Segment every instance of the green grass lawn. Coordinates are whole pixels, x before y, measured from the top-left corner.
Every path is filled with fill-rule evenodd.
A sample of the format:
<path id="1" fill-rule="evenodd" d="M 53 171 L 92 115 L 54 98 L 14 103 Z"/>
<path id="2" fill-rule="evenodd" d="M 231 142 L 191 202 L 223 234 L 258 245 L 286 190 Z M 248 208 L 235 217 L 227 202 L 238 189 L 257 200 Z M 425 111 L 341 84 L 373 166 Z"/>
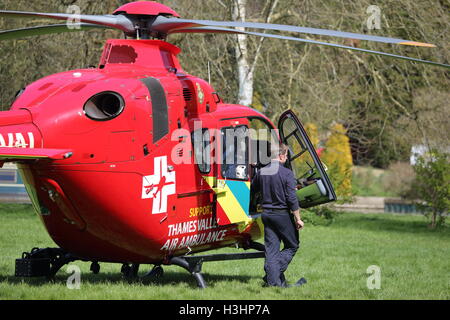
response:
<path id="1" fill-rule="evenodd" d="M 334 223 L 329 226 L 307 226 L 301 233 L 301 247 L 286 274 L 288 281 L 292 282 L 303 276 L 309 281 L 302 287 L 283 289 L 262 287 L 263 259 L 204 263 L 203 270 L 209 288 L 203 290 L 197 289 L 194 279 L 185 271 L 175 266 L 165 267 L 165 276 L 159 283 L 144 281 L 130 283 L 122 277 L 119 264 L 101 264 L 101 273 L 95 276 L 89 272 L 90 263 L 82 262 L 71 263 L 81 267 L 81 288 L 77 290 L 68 289 L 66 283 L 68 276 L 67 267 L 62 268 L 52 283 L 43 279 L 14 278 L 14 263 L 21 253 L 35 247 L 54 247 L 39 219 L 27 205 L 0 205 L 0 241 L 1 245 L 0 272 L 0 299 L 195 299 L 228 299 L 251 300 L 274 299 L 450 299 L 450 230 L 447 225 L 436 231 L 428 230 L 425 218 L 421 216 L 378 214 L 359 214 L 347 213 L 339 215 Z M 379 266 L 381 271 L 381 289 L 367 289 L 367 268 L 372 265 Z M 141 266 L 141 276 L 151 266 Z M 219 252 L 235 252 L 238 250 L 227 248 Z"/>

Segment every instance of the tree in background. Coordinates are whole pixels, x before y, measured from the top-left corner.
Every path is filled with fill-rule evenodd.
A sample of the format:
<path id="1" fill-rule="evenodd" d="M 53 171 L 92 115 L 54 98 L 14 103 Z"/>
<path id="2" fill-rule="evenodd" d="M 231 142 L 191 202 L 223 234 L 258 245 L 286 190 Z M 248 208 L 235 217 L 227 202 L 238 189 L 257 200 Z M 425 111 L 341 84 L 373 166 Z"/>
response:
<path id="1" fill-rule="evenodd" d="M 47 35 L 20 39 L 0 41 L 0 54 L 2 61 L 0 65 L 0 111 L 8 110 L 15 97 L 16 92 L 33 82 L 48 75 L 69 70 L 97 66 L 106 38 L 122 38 L 122 33 L 118 30 L 94 30 L 90 31 Z M 6 10 L 67 13 L 69 5 L 79 5 L 82 14 L 111 14 L 115 9 L 130 1 L 126 0 L 83 1 L 63 0 L 33 1 L 18 1 L 0 0 L 0 8 Z M 36 19 L 28 19 L 6 18 L 1 17 L 0 22 L 0 30 L 15 29 L 40 25 L 57 24 L 56 20 L 42 18 Z"/>
<path id="2" fill-rule="evenodd" d="M 235 53 L 239 87 L 238 92 L 238 103 L 247 106 L 253 105 L 254 87 L 254 82 L 255 70 L 260 53 L 264 38 L 260 39 L 257 49 L 250 54 L 247 40 L 248 35 L 236 35 Z M 247 0 L 231 0 L 232 14 L 232 20 L 245 22 L 247 19 Z M 270 23 L 273 12 L 277 6 L 278 0 L 271 1 L 265 1 L 265 6 L 262 11 L 262 16 L 268 10 L 265 20 L 266 23 Z M 238 30 L 245 31 L 245 28 L 237 28 Z"/>
<path id="3" fill-rule="evenodd" d="M 445 219 L 450 209 L 450 155 L 437 149 L 432 149 L 429 153 L 418 157 L 416 164 L 413 166 L 416 174 L 409 197 L 423 200 L 423 203 L 419 205 L 422 210 L 430 219 L 430 228 L 433 229 L 445 223 Z"/>
<path id="4" fill-rule="evenodd" d="M 335 189 L 337 196 L 344 199 L 351 197 L 352 193 L 352 169 L 353 163 L 349 139 L 346 133 L 346 130 L 342 124 L 337 123 L 332 126 L 330 135 L 325 144 L 325 149 L 322 154 L 321 159 L 328 168 L 328 173 Z"/>
<path id="5" fill-rule="evenodd" d="M 316 151 L 319 146 L 319 142 L 320 142 L 319 138 L 317 125 L 316 125 L 313 123 L 307 122 L 304 127 L 307 134 L 315 149 L 316 149 Z"/>
<path id="6" fill-rule="evenodd" d="M 304 123 L 313 122 L 320 128 L 328 128 L 335 120 L 344 123 L 354 148 L 354 164 L 388 168 L 391 163 L 408 160 L 411 145 L 420 143 L 426 135 L 439 146 L 448 137 L 441 133 L 448 131 L 450 107 L 450 77 L 447 69 L 381 57 L 308 44 L 247 36 L 244 42 L 247 59 L 242 70 L 254 71 L 247 77 L 253 80 L 254 92 L 251 106 L 263 111 L 275 124 L 283 110 L 292 109 Z M 245 4 L 245 20 L 249 22 L 265 22 L 331 29 L 422 41 L 436 44 L 437 48 L 413 48 L 409 46 L 389 46 L 385 44 L 361 41 L 349 44 L 372 50 L 383 51 L 446 63 L 450 60 L 450 45 L 448 29 L 448 2 L 431 0 L 416 1 L 404 0 L 380 2 L 381 18 L 380 29 L 369 30 L 366 23 L 369 16 L 367 9 L 374 2 L 370 0 L 351 1 L 333 0 L 322 1 L 304 0 L 267 0 L 255 1 L 223 0 L 184 1 L 174 0 L 157 0 L 177 11 L 184 19 L 231 20 L 236 4 Z M 0 64 L 0 111 L 8 109 L 17 91 L 32 82 L 47 75 L 68 70 L 98 65 L 105 39 L 124 37 L 120 31 L 94 30 L 79 33 L 57 34 L 0 42 L 0 55 L 4 63 Z M 179 57 L 185 72 L 207 80 L 211 74 L 211 84 L 224 100 L 234 104 L 241 100 L 239 87 L 246 75 L 244 71 L 239 75 L 238 62 L 241 51 L 237 50 L 237 34 L 172 34 L 167 40 L 184 50 Z M 66 12 L 69 5 L 79 5 L 83 14 L 109 14 L 129 0 L 53 0 L 39 1 L 17 0 L 0 0 L 0 8 L 8 10 L 51 12 Z M 53 20 L 0 18 L 0 30 L 58 23 Z M 349 40 L 334 38 L 328 40 L 347 45 Z M 249 102 L 251 90 L 244 90 Z"/>

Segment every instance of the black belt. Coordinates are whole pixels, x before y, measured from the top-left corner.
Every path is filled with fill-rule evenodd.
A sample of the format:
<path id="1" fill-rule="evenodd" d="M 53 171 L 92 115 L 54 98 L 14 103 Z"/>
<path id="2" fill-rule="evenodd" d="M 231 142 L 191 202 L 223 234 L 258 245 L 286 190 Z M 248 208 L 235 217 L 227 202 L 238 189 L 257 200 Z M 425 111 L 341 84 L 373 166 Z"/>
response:
<path id="1" fill-rule="evenodd" d="M 264 211 L 267 211 L 277 213 L 290 213 L 289 209 L 288 208 L 284 209 L 267 208 L 266 208 L 263 208 Z"/>

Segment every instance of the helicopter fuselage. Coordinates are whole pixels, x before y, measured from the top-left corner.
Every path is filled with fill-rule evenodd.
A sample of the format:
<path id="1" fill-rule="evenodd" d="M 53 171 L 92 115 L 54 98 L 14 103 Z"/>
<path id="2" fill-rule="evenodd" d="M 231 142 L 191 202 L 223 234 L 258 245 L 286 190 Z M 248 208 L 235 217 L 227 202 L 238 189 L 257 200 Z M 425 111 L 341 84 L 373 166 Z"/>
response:
<path id="1" fill-rule="evenodd" d="M 204 80 L 184 73 L 177 59 L 178 48 L 166 42 L 158 40 L 108 40 L 98 67 L 71 71 L 48 76 L 27 86 L 14 101 L 7 117 L 15 117 L 14 126 L 2 125 L 0 129 L 6 147 L 38 148 L 68 150 L 64 159 L 18 162 L 19 167 L 35 209 L 53 240 L 62 248 L 84 259 L 97 261 L 141 263 L 157 263 L 175 255 L 208 250 L 256 239 L 262 232 L 259 221 L 250 217 L 238 225 L 220 219 L 217 210 L 236 210 L 240 203 L 239 188 L 249 188 L 250 181 L 236 181 L 231 202 L 224 204 L 215 189 L 219 175 L 219 166 L 211 165 L 208 172 L 200 172 L 192 147 L 191 133 L 199 126 L 214 131 L 226 126 L 234 127 L 248 123 L 248 117 L 257 117 L 273 126 L 265 116 L 251 108 L 223 103 L 212 87 Z M 213 146 L 219 140 L 212 133 L 210 142 Z"/>

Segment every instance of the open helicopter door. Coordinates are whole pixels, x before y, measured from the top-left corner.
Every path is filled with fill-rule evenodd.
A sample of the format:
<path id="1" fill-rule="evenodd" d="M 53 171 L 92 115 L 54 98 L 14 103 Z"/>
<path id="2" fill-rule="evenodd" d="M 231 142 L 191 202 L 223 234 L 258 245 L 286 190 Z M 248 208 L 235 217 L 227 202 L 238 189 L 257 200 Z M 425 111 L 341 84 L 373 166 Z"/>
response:
<path id="1" fill-rule="evenodd" d="M 219 123 L 220 141 L 216 141 L 221 145 L 218 149 L 218 160 L 216 174 L 213 189 L 215 193 L 216 207 L 216 221 L 218 225 L 241 224 L 246 224 L 252 220 L 249 213 L 250 201 L 249 149 L 248 124 L 248 119 L 244 118 L 235 118 L 233 119 L 221 120 Z"/>
<path id="2" fill-rule="evenodd" d="M 299 200 L 300 207 L 307 208 L 333 201 L 337 199 L 332 185 L 323 165 L 316 152 L 301 123 L 292 111 L 288 110 L 281 115 L 278 125 L 281 139 L 284 143 L 288 145 L 290 150 L 287 165 L 291 167 L 298 184 L 297 196 Z"/>

